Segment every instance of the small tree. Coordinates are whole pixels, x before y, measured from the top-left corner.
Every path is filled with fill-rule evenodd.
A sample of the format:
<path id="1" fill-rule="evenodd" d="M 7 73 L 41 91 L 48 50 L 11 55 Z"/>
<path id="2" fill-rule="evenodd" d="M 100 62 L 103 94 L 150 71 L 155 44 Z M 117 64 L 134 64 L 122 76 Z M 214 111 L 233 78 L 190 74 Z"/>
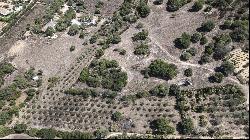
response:
<path id="1" fill-rule="evenodd" d="M 199 40 L 200 42 L 200 40 L 202 37 L 203 36 L 199 33 L 194 33 L 191 38 L 191 40 L 193 43 L 197 43 Z"/>
<path id="2" fill-rule="evenodd" d="M 112 114 L 112 119 L 115 121 L 120 121 L 122 118 L 122 114 L 120 112 L 116 111 L 116 112 Z"/>
<path id="3" fill-rule="evenodd" d="M 190 68 L 189 68 L 185 70 L 184 73 L 185 76 L 190 77 L 193 75 L 192 69 Z"/>
<path id="4" fill-rule="evenodd" d="M 165 134 L 170 135 L 168 134 L 173 134 L 175 131 L 174 127 L 171 126 L 169 121 L 164 118 L 160 118 L 158 119 L 157 119 L 151 122 L 152 124 L 152 128 L 156 134 L 160 134 L 161 135 Z"/>
<path id="5" fill-rule="evenodd" d="M 171 84 L 173 85 L 170 85 L 169 94 L 172 96 L 180 95 L 178 94 L 181 92 L 180 88 L 181 87 L 176 84 Z"/>
<path id="6" fill-rule="evenodd" d="M 75 46 L 72 45 L 70 48 L 70 52 L 74 51 L 75 50 Z"/>
<path id="7" fill-rule="evenodd" d="M 202 36 L 201 41 L 200 39 L 200 44 L 203 45 L 207 44 L 208 40 L 206 37 L 207 36 Z"/>
<path id="8" fill-rule="evenodd" d="M 222 82 L 224 77 L 223 73 L 219 72 L 217 72 L 211 76 L 210 79 L 211 82 L 221 83 Z"/>
<path id="9" fill-rule="evenodd" d="M 234 66 L 231 62 L 227 61 L 226 61 L 222 63 L 220 67 L 220 71 L 225 75 L 223 76 L 227 76 L 233 73 L 234 71 Z"/>
<path id="10" fill-rule="evenodd" d="M 156 5 L 160 5 L 163 4 L 163 0 L 155 0 L 153 3 Z"/>
<path id="11" fill-rule="evenodd" d="M 181 54 L 180 58 L 182 61 L 186 61 L 191 60 L 189 59 L 193 56 L 188 52 L 185 52 Z"/>
<path id="12" fill-rule="evenodd" d="M 168 95 L 169 93 L 169 86 L 163 85 L 161 84 L 155 87 L 151 90 L 150 91 L 151 94 L 155 96 L 163 97 Z"/>
<path id="13" fill-rule="evenodd" d="M 54 28 L 52 27 L 48 27 L 45 32 L 45 36 L 53 36 L 55 32 Z"/>
<path id="14" fill-rule="evenodd" d="M 185 134 L 186 135 L 187 134 L 188 135 L 192 133 L 194 128 L 194 126 L 193 122 L 191 118 L 184 118 L 181 123 L 180 125 L 181 133 Z"/>
<path id="15" fill-rule="evenodd" d="M 201 27 L 202 31 L 207 32 L 208 32 L 212 31 L 215 27 L 215 25 L 214 21 L 210 20 L 207 21 L 202 23 Z"/>
<path id="16" fill-rule="evenodd" d="M 68 33 L 68 35 L 73 36 L 77 34 L 78 34 L 79 30 L 79 26 L 75 24 L 74 24 L 70 26 Z"/>
<path id="17" fill-rule="evenodd" d="M 176 39 L 175 42 L 175 46 L 178 48 L 182 49 L 186 49 L 190 46 L 191 42 L 191 36 L 185 32 L 181 35 L 181 38 Z"/>
<path id="18" fill-rule="evenodd" d="M 197 12 L 198 11 L 202 9 L 204 4 L 205 4 L 205 1 L 203 0 L 199 0 L 195 1 L 195 2 L 193 6 L 192 5 L 192 10 Z"/>
<path id="19" fill-rule="evenodd" d="M 150 12 L 150 8 L 149 7 L 144 1 L 140 1 L 138 8 L 137 6 L 137 11 L 140 16 L 140 17 L 144 18 L 148 16 Z"/>

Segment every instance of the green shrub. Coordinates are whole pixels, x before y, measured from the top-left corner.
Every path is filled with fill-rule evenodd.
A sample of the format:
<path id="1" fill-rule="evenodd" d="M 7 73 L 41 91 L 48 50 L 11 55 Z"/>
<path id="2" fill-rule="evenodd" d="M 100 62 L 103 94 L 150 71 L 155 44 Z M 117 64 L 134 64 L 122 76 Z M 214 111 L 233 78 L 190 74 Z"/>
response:
<path id="1" fill-rule="evenodd" d="M 190 118 L 184 118 L 180 124 L 180 129 L 182 134 L 188 135 L 192 133 L 194 128 L 193 120 Z"/>
<path id="2" fill-rule="evenodd" d="M 189 68 L 185 70 L 184 73 L 185 76 L 190 77 L 193 75 L 192 69 L 190 68 Z"/>
<path id="3" fill-rule="evenodd" d="M 210 77 L 209 78 L 210 82 L 212 82 L 221 83 L 222 82 L 224 77 L 223 73 L 219 72 L 217 72 Z"/>
<path id="4" fill-rule="evenodd" d="M 164 135 L 162 134 L 170 135 L 168 134 L 173 134 L 175 132 L 175 128 L 170 125 L 170 121 L 169 121 L 164 118 L 161 118 L 157 119 L 151 122 L 152 124 L 152 129 L 153 129 L 155 134 Z"/>
<path id="5" fill-rule="evenodd" d="M 229 62 L 230 61 L 226 61 L 222 63 L 220 67 L 220 71 L 225 75 L 223 76 L 227 76 L 233 73 L 234 71 L 234 67 L 233 63 Z"/>
<path id="6" fill-rule="evenodd" d="M 135 49 L 134 54 L 137 55 L 147 55 L 147 57 L 150 53 L 149 46 L 146 44 L 142 44 L 138 45 Z"/>
<path id="7" fill-rule="evenodd" d="M 169 91 L 169 95 L 174 96 L 176 96 L 180 94 L 181 90 L 180 91 L 180 86 L 177 85 L 177 84 L 174 84 L 170 85 Z"/>
<path id="8" fill-rule="evenodd" d="M 90 65 L 88 70 L 86 69 L 84 69 L 80 75 L 79 80 L 82 82 L 86 82 L 88 86 L 94 87 L 98 87 L 102 86 L 103 88 L 110 89 L 116 91 L 120 91 L 127 83 L 127 75 L 126 73 L 121 71 L 121 69 L 118 64 L 117 61 L 113 60 L 110 61 L 105 59 L 101 59 L 101 60 L 92 61 L 92 62 Z"/>
<path id="9" fill-rule="evenodd" d="M 13 129 L 15 132 L 15 133 L 19 133 L 17 134 L 22 133 L 26 132 L 27 126 L 26 124 L 16 124 Z"/>
<path id="10" fill-rule="evenodd" d="M 70 26 L 68 33 L 68 35 L 73 36 L 79 33 L 79 26 L 75 24 L 74 24 Z"/>
<path id="11" fill-rule="evenodd" d="M 200 39 L 200 44 L 203 45 L 207 44 L 208 40 L 206 37 L 207 36 L 202 36 L 201 41 Z"/>
<path id="12" fill-rule="evenodd" d="M 190 54 L 193 56 L 195 56 L 197 53 L 197 49 L 193 47 L 189 49 L 185 52 L 191 53 Z"/>
<path id="13" fill-rule="evenodd" d="M 104 55 L 104 50 L 102 49 L 98 49 L 95 55 L 95 57 L 99 58 Z"/>
<path id="14" fill-rule="evenodd" d="M 150 93 L 155 96 L 164 97 L 168 95 L 169 93 L 169 86 L 163 85 L 161 84 L 157 86 L 150 90 Z"/>
<path id="15" fill-rule="evenodd" d="M 163 4 L 163 0 L 155 0 L 153 3 L 156 5 L 160 5 Z"/>
<path id="16" fill-rule="evenodd" d="M 97 139 L 101 139 L 105 138 L 108 134 L 108 130 L 104 129 L 97 129 L 94 133 L 94 134 Z"/>
<path id="17" fill-rule="evenodd" d="M 137 93 L 136 96 L 138 98 L 145 98 L 149 96 L 149 92 L 147 91 L 141 91 Z"/>
<path id="18" fill-rule="evenodd" d="M 80 74 L 79 80 L 82 82 L 86 82 L 86 81 L 89 77 L 89 72 L 88 68 L 84 68 Z"/>
<path id="19" fill-rule="evenodd" d="M 37 137 L 44 139 L 54 139 L 56 136 L 56 130 L 49 128 L 51 129 L 46 129 L 45 128 L 38 130 L 38 132 L 36 134 Z"/>
<path id="20" fill-rule="evenodd" d="M 142 32 L 140 32 L 136 34 L 134 34 L 134 36 L 132 38 L 133 41 L 144 40 L 146 40 L 148 36 L 148 31 L 147 31 L 143 29 Z"/>
<path id="21" fill-rule="evenodd" d="M 200 42 L 200 40 L 202 37 L 203 36 L 199 33 L 194 33 L 191 38 L 191 40 L 193 43 L 197 43 L 199 40 Z"/>
<path id="22" fill-rule="evenodd" d="M 191 59 L 192 56 L 189 52 L 185 51 L 187 52 L 183 52 L 180 57 L 181 60 L 183 61 L 187 61 Z"/>
<path id="23" fill-rule="evenodd" d="M 113 113 L 112 116 L 112 120 L 116 121 L 120 121 L 122 118 L 122 114 L 119 112 L 117 111 Z"/>
<path id="24" fill-rule="evenodd" d="M 141 0 L 137 8 L 136 9 L 140 17 L 144 18 L 148 16 L 150 12 L 150 9 L 146 2 L 142 1 Z"/>
<path id="25" fill-rule="evenodd" d="M 173 12 L 179 10 L 179 8 L 180 8 L 191 1 L 192 0 L 168 0 L 167 5 L 167 10 L 171 12 Z"/>
<path id="26" fill-rule="evenodd" d="M 0 136 L 1 138 L 9 135 L 14 133 L 15 132 L 11 129 L 7 127 L 0 125 Z"/>
<path id="27" fill-rule="evenodd" d="M 186 49 L 190 46 L 191 42 L 191 36 L 185 32 L 181 35 L 181 38 L 177 38 L 175 41 L 175 46 L 178 48 L 182 49 Z"/>
<path id="28" fill-rule="evenodd" d="M 55 31 L 56 30 L 52 27 L 48 27 L 45 32 L 45 36 L 50 36 L 50 37 L 54 35 Z"/>
<path id="29" fill-rule="evenodd" d="M 75 46 L 71 46 L 70 48 L 70 52 L 74 51 L 75 50 Z"/>
<path id="30" fill-rule="evenodd" d="M 207 32 L 208 32 L 212 31 L 215 27 L 215 25 L 214 21 L 210 20 L 207 21 L 202 23 L 201 27 L 202 31 Z"/>
<path id="31" fill-rule="evenodd" d="M 192 5 L 192 10 L 197 12 L 198 11 L 202 9 L 204 4 L 205 4 L 205 1 L 203 0 L 199 0 L 195 1 L 195 2 L 193 6 Z"/>

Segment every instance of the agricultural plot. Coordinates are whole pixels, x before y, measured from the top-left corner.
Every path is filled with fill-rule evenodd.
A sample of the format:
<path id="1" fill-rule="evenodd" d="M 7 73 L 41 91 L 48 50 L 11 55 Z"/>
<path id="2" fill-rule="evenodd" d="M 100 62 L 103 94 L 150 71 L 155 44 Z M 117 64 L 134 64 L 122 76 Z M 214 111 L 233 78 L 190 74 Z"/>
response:
<path id="1" fill-rule="evenodd" d="M 36 4 L 34 8 L 34 14 L 30 14 L 22 20 L 7 33 L 2 39 L 2 61 L 0 65 L 0 123 L 0 136 L 16 133 L 26 133 L 32 137 L 49 138 L 114 138 L 130 137 L 163 138 L 169 137 L 178 138 L 198 137 L 203 138 L 207 137 L 212 138 L 248 137 L 249 122 L 248 103 L 246 99 L 248 88 L 249 59 L 248 50 L 243 51 L 239 48 L 248 41 L 248 35 L 245 31 L 250 27 L 246 15 L 248 10 L 246 1 L 226 1 L 222 4 L 218 1 L 196 1 L 180 0 L 178 4 L 171 0 L 54 0 Z M 119 135 L 127 132 L 129 135 Z M 241 83 L 238 79 L 246 81 Z M 14 30 L 18 34 L 13 34 Z"/>
<path id="2" fill-rule="evenodd" d="M 249 53 L 245 52 L 244 53 L 241 49 L 237 49 L 233 51 L 232 51 L 229 56 L 229 60 L 235 65 L 235 72 L 239 78 L 243 83 L 247 82 L 248 84 L 249 80 Z"/>

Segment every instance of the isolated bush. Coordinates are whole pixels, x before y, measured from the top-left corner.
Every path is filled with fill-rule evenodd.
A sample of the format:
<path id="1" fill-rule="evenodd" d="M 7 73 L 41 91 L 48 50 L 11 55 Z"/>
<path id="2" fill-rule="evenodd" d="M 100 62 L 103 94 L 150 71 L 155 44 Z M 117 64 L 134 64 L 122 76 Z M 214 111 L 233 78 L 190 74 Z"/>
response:
<path id="1" fill-rule="evenodd" d="M 82 82 L 86 82 L 86 80 L 87 80 L 89 76 L 89 72 L 88 68 L 83 68 L 83 69 L 80 74 L 79 80 Z"/>
<path id="2" fill-rule="evenodd" d="M 191 38 L 191 40 L 194 44 L 195 43 L 199 42 L 202 37 L 203 36 L 199 33 L 194 33 Z"/>
<path id="3" fill-rule="evenodd" d="M 79 26 L 75 24 L 74 24 L 70 26 L 68 33 L 68 35 L 73 36 L 79 33 Z"/>
<path id="4" fill-rule="evenodd" d="M 116 111 L 116 112 L 112 114 L 112 119 L 115 121 L 120 121 L 122 118 L 122 114 L 120 112 Z"/>
<path id="5" fill-rule="evenodd" d="M 134 53 L 136 55 L 149 55 L 150 53 L 149 46 L 146 44 L 141 44 L 139 45 L 135 48 Z"/>
<path id="6" fill-rule="evenodd" d="M 132 38 L 133 41 L 144 40 L 146 40 L 148 36 L 148 31 L 147 31 L 143 29 L 142 31 L 136 34 L 134 34 L 134 36 Z"/>
<path id="7" fill-rule="evenodd" d="M 211 58 L 210 55 L 206 54 L 203 54 L 201 57 L 200 62 L 201 64 L 205 64 L 211 62 Z"/>
<path id="8" fill-rule="evenodd" d="M 214 21 L 210 20 L 207 21 L 202 23 L 201 27 L 202 31 L 207 32 L 208 32 L 212 31 L 215 27 L 215 25 Z"/>
<path id="9" fill-rule="evenodd" d="M 230 29 L 232 24 L 232 20 L 226 20 L 223 24 L 223 26 L 222 24 L 223 29 Z"/>
<path id="10" fill-rule="evenodd" d="M 104 55 L 104 50 L 102 49 L 98 49 L 95 55 L 98 59 L 99 58 Z"/>
<path id="11" fill-rule="evenodd" d="M 230 36 L 234 42 L 241 42 L 246 40 L 249 39 L 249 35 L 248 31 L 243 29 L 237 28 L 238 29 L 234 29 L 230 34 Z"/>
<path id="12" fill-rule="evenodd" d="M 178 48 L 182 49 L 186 49 L 190 46 L 191 42 L 191 36 L 185 32 L 181 35 L 181 38 L 177 38 L 175 41 L 175 46 Z"/>
<path id="13" fill-rule="evenodd" d="M 203 0 L 199 0 L 195 1 L 195 2 L 193 6 L 192 5 L 192 10 L 197 12 L 198 11 L 202 9 L 204 4 L 205 4 L 205 1 Z"/>
<path id="14" fill-rule="evenodd" d="M 163 0 L 155 0 L 153 3 L 156 5 L 160 5 L 163 4 Z"/>
<path id="15" fill-rule="evenodd" d="M 150 8 L 149 7 L 145 1 L 140 1 L 140 2 L 137 8 L 136 9 L 138 13 L 140 16 L 140 17 L 144 18 L 148 16 L 150 12 Z"/>
<path id="16" fill-rule="evenodd" d="M 183 52 L 180 57 L 181 60 L 183 61 L 187 61 L 191 59 L 192 55 L 188 52 Z"/>
<path id="17" fill-rule="evenodd" d="M 190 68 L 189 68 L 185 70 L 184 73 L 185 76 L 189 77 L 193 75 L 192 69 Z"/>
<path id="18" fill-rule="evenodd" d="M 147 91 L 141 91 L 137 93 L 136 96 L 138 98 L 144 98 L 149 96 L 149 92 Z"/>
<path id="19" fill-rule="evenodd" d="M 231 37 L 227 34 L 222 34 L 213 38 L 215 42 L 215 47 L 226 46 L 232 42 L 232 41 Z"/>
<path id="20" fill-rule="evenodd" d="M 215 72 L 215 74 L 214 74 L 210 77 L 209 78 L 211 82 L 221 83 L 222 82 L 224 77 L 223 73 L 219 72 Z"/>
<path id="21" fill-rule="evenodd" d="M 179 10 L 179 8 L 180 8 L 191 1 L 192 0 L 168 0 L 167 5 L 167 10 L 173 12 Z"/>
<path id="22" fill-rule="evenodd" d="M 92 38 L 89 39 L 90 44 L 93 44 L 97 42 L 97 37 L 98 36 L 94 35 L 90 37 Z"/>
<path id="23" fill-rule="evenodd" d="M 189 49 L 185 52 L 191 53 L 190 54 L 193 56 L 195 56 L 197 53 L 197 49 L 193 47 Z"/>
<path id="24" fill-rule="evenodd" d="M 157 119 L 151 122 L 152 126 L 152 128 L 155 134 L 164 135 L 164 134 L 166 135 L 173 134 L 175 132 L 175 128 L 170 125 L 170 121 L 169 121 L 164 118 L 161 118 Z"/>
<path id="25" fill-rule="evenodd" d="M 70 52 L 74 51 L 75 50 L 75 46 L 71 46 L 70 48 Z"/>

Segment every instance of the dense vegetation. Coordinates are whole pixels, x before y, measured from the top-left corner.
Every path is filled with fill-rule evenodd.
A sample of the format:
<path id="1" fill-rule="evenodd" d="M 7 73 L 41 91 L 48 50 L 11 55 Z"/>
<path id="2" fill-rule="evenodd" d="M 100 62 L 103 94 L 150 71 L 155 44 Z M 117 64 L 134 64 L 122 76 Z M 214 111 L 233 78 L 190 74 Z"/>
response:
<path id="1" fill-rule="evenodd" d="M 116 91 L 119 91 L 126 85 L 127 81 L 127 75 L 126 73 L 121 71 L 121 69 L 116 61 L 114 60 L 108 61 L 110 60 L 100 59 L 102 60 L 93 61 L 89 67 L 90 68 L 84 68 L 80 75 L 79 79 L 81 82 L 85 82 L 88 86 L 93 87 L 100 87 L 100 86 L 104 88 L 109 89 Z"/>
<path id="2" fill-rule="evenodd" d="M 171 79 L 172 79 L 178 74 L 177 67 L 173 64 L 169 64 L 160 59 L 159 59 L 152 61 L 152 62 L 149 66 L 145 71 L 145 74 L 153 77 L 156 77 L 168 80 Z"/>

